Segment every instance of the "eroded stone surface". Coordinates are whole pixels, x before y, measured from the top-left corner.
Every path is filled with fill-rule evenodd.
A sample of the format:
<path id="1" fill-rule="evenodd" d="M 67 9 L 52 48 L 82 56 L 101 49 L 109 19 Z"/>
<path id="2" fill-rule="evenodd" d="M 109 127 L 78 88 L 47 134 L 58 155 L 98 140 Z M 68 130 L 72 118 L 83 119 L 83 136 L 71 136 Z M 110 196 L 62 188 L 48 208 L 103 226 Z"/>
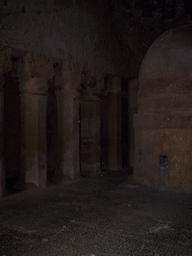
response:
<path id="1" fill-rule="evenodd" d="M 191 87 L 192 72 L 190 55 L 191 57 L 192 42 L 191 38 L 192 32 L 192 24 L 173 29 L 166 32 L 156 39 L 149 49 L 142 63 L 139 76 L 138 104 L 137 108 L 138 110 L 134 117 L 135 137 L 135 149 L 134 172 L 135 178 L 141 182 L 152 186 L 175 190 L 178 190 L 190 193 L 192 190 L 192 182 L 191 161 L 192 153 L 188 146 L 191 145 L 191 117 L 192 111 L 191 98 L 192 94 Z M 166 159 L 165 164 L 160 160 Z"/>
<path id="2" fill-rule="evenodd" d="M 102 176 L 83 180 L 70 184 L 62 184 L 48 188 L 44 190 L 35 190 L 27 191 L 6 197 L 0 203 L 0 220 L 2 223 L 0 232 L 1 244 L 0 251 L 1 255 L 70 255 L 87 256 L 93 254 L 96 256 L 105 255 L 116 255 L 120 256 L 129 255 L 155 256 L 153 255 L 183 255 L 190 256 L 192 253 L 192 244 L 191 235 L 192 223 L 191 216 L 192 212 L 191 195 L 172 194 L 172 193 L 159 190 L 150 189 L 137 184 L 130 178 L 127 179 L 126 173 L 113 172 L 109 173 L 104 172 Z"/>
<path id="3" fill-rule="evenodd" d="M 72 60 L 65 60 L 67 61 L 63 61 L 55 70 L 55 82 L 57 89 L 63 89 L 68 88 L 75 89 L 79 89 L 79 88 L 81 81 L 81 77 L 83 66 L 82 64 L 76 61 Z"/>
<path id="4" fill-rule="evenodd" d="M 24 184 L 28 184 L 32 183 L 36 186 L 42 188 L 46 188 L 47 174 L 47 164 L 46 157 L 47 153 L 46 142 L 46 110 L 47 98 L 48 80 L 52 78 L 54 74 L 53 63 L 51 58 L 41 53 L 29 52 L 22 57 L 18 60 L 17 65 L 18 69 L 17 70 L 20 82 L 21 100 L 21 159 L 20 182 Z"/>
<path id="5" fill-rule="evenodd" d="M 21 82 L 23 80 L 28 80 L 35 77 L 36 78 L 38 78 L 48 80 L 52 78 L 54 74 L 53 63 L 52 58 L 41 53 L 35 52 L 29 52 L 19 59 L 17 66 L 17 74 L 19 77 Z"/>

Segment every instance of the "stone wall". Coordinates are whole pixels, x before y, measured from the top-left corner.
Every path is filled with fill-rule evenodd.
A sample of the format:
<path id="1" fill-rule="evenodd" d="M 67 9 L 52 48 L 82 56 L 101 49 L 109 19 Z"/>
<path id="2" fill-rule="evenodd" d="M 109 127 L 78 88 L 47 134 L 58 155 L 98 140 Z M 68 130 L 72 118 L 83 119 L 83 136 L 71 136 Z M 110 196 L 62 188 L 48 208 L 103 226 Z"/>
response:
<path id="1" fill-rule="evenodd" d="M 117 31 L 112 20 L 112 12 L 106 7 L 81 3 L 74 5 L 75 1 L 39 1 L 37 4 L 36 1 L 17 1 L 9 0 L 3 7 L 3 14 L 2 27 L 0 32 L 1 36 L 1 43 L 13 48 L 13 55 L 19 55 L 21 51 L 32 51 L 41 52 L 54 58 L 55 62 L 64 59 L 72 59 L 83 62 L 85 68 L 103 70 L 107 73 L 113 73 L 124 72 L 131 68 L 130 59 L 125 60 L 125 54 L 131 57 L 132 54 L 130 50 L 125 49 L 122 43 L 118 38 Z M 124 62 L 124 66 L 121 66 L 122 61 Z"/>
<path id="2" fill-rule="evenodd" d="M 191 101 L 192 91 L 191 85 L 192 79 L 192 62 L 191 58 L 192 48 L 192 25 L 186 25 L 168 31 L 159 36 L 149 49 L 142 63 L 139 76 L 139 85 L 137 105 L 137 113 L 134 117 L 135 137 L 135 150 L 134 175 L 137 180 L 147 185 L 174 190 L 188 192 L 192 192 L 192 179 L 191 164 L 192 152 L 191 148 L 192 138 L 192 105 Z"/>
<path id="3" fill-rule="evenodd" d="M 65 59 L 73 59 L 82 62 L 85 68 L 101 70 L 107 73 L 132 78 L 137 78 L 140 64 L 148 48 L 155 39 L 166 30 L 179 25 L 188 23 L 191 17 L 182 13 L 171 19 L 164 19 L 160 16 L 142 17 L 141 7 L 135 6 L 131 3 L 126 5 L 120 2 L 99 0 L 95 4 L 93 1 L 77 0 L 52 0 L 46 1 L 8 0 L 2 2 L 2 14 L 0 36 L 0 43 L 13 48 L 12 55 L 17 57 L 23 51 L 30 51 L 41 52 L 54 58 L 54 62 Z"/>

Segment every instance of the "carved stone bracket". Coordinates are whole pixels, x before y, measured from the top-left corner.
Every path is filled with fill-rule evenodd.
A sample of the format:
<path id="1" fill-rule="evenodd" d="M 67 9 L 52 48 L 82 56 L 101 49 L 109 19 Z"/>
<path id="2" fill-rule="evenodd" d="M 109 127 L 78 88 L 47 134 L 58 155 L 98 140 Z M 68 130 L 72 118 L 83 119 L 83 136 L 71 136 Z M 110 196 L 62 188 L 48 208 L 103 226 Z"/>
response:
<path id="1" fill-rule="evenodd" d="M 109 76 L 108 85 L 108 91 L 112 93 L 116 93 L 121 92 L 121 78 L 116 76 L 116 77 L 111 76 L 110 78 Z"/>
<path id="2" fill-rule="evenodd" d="M 0 73 L 2 73 L 9 72 L 12 66 L 12 64 L 10 58 L 11 52 L 11 48 L 9 48 L 5 46 L 0 46 Z"/>
<path id="3" fill-rule="evenodd" d="M 60 65 L 59 64 L 55 70 L 55 85 L 58 91 L 60 89 L 70 88 L 76 90 L 80 90 L 81 78 L 83 66 L 82 64 L 76 61 L 72 60 L 65 60 Z"/>
<path id="4" fill-rule="evenodd" d="M 4 82 L 4 78 L 3 73 L 8 72 L 9 72 L 12 66 L 11 60 L 10 59 L 11 49 L 7 47 L 3 46 L 1 47 L 0 48 L 0 90 L 3 90 L 3 86 L 5 81 Z"/>
<path id="5" fill-rule="evenodd" d="M 46 81 L 52 78 L 54 75 L 53 63 L 51 57 L 45 55 L 41 53 L 31 52 L 27 52 L 24 56 L 20 58 L 17 64 L 17 73 L 20 80 L 20 88 L 21 92 L 25 92 L 40 93 L 47 90 L 47 88 L 44 83 L 42 83 L 43 80 Z"/>
<path id="6" fill-rule="evenodd" d="M 101 90 L 103 89 L 104 85 L 104 74 L 102 71 L 94 70 L 84 70 L 82 76 L 81 85 L 82 83 L 82 89 L 81 91 L 83 95 L 92 96 L 100 96 Z"/>

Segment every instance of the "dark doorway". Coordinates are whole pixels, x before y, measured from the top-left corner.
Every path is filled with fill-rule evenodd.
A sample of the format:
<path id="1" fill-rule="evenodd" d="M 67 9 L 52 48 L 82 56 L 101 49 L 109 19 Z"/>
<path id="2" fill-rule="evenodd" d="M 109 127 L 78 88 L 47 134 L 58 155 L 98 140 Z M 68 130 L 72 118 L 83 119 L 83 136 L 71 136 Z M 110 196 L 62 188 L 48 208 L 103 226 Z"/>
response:
<path id="1" fill-rule="evenodd" d="M 57 150 L 57 102 L 55 93 L 53 85 L 49 85 L 47 101 L 47 119 L 46 123 L 47 139 L 47 175 L 48 181 L 52 180 L 53 177 L 55 173 L 56 164 Z"/>
<path id="2" fill-rule="evenodd" d="M 128 155 L 128 122 L 129 118 L 128 114 L 129 102 L 128 93 L 128 89 L 129 81 L 125 79 L 122 79 L 121 84 L 121 95 L 122 113 L 122 166 L 123 168 L 127 168 L 129 166 Z"/>
<path id="3" fill-rule="evenodd" d="M 19 83 L 17 78 L 11 77 L 11 73 L 7 73 L 4 77 L 5 77 L 4 92 L 4 151 L 5 167 L 5 171 L 6 187 L 8 190 L 13 189 L 14 184 L 19 181 L 20 169 L 20 104 L 19 87 Z"/>

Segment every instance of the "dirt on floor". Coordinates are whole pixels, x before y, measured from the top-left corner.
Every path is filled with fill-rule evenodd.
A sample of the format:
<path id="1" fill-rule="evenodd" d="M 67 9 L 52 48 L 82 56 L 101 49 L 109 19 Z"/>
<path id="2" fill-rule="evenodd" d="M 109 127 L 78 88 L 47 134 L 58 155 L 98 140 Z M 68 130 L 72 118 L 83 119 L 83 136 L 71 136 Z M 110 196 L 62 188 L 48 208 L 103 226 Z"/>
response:
<path id="1" fill-rule="evenodd" d="M 126 256 L 130 255 L 141 256 L 163 256 L 177 256 L 181 255 L 188 256 L 192 255 L 192 195 L 180 194 L 146 187 L 136 183 L 131 176 L 126 175 L 126 172 L 105 172 L 94 177 L 86 178 L 70 183 L 51 185 L 47 188 L 42 190 L 38 189 L 33 189 L 9 195 L 0 201 L 0 256 L 35 256 L 39 255 L 64 256 Z"/>

